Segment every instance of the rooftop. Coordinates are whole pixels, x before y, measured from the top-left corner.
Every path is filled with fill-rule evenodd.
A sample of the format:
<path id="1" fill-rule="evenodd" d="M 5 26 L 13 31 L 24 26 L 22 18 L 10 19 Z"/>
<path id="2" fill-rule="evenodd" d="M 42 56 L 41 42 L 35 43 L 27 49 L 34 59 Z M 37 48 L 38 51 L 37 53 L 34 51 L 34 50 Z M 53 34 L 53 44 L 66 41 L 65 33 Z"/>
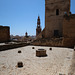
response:
<path id="1" fill-rule="evenodd" d="M 1 51 L 0 54 L 0 75 L 57 75 L 62 74 L 69 75 L 67 74 L 71 73 L 71 71 L 72 67 L 71 69 L 73 59 L 74 51 L 73 49 L 68 48 L 52 47 L 52 50 L 49 50 L 50 47 L 36 46 L 26 46 L 24 47 L 12 49 L 5 51 Z M 36 50 L 39 49 L 39 48 L 47 50 L 47 56 L 45 57 L 36 57 Z M 22 68 L 18 68 L 17 65 L 18 62 L 22 62 L 23 63 L 23 67 Z M 18 53 L 19 49 L 21 52 L 22 53 Z M 34 47 L 34 49 L 31 48 Z"/>

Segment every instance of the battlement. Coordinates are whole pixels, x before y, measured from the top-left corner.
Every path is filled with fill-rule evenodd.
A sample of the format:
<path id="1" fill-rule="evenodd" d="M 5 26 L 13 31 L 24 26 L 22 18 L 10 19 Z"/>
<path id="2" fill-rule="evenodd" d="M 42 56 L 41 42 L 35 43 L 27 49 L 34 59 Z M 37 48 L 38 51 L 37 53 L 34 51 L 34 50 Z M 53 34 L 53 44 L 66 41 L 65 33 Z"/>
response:
<path id="1" fill-rule="evenodd" d="M 75 14 L 69 14 L 71 15 L 66 14 L 65 13 L 64 18 L 68 20 L 69 19 L 74 19 L 75 18 Z"/>

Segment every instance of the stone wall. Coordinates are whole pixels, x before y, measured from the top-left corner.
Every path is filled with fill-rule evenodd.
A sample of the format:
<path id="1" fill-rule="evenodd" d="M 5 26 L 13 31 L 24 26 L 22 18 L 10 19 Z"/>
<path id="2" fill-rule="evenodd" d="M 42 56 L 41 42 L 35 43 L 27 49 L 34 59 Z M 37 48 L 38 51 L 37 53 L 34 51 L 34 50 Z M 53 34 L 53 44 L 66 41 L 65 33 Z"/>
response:
<path id="1" fill-rule="evenodd" d="M 74 46 L 75 44 L 75 14 L 73 14 L 69 16 L 64 16 L 63 27 L 63 37 L 64 35 L 63 44 L 66 46 Z"/>
<path id="2" fill-rule="evenodd" d="M 65 12 L 69 13 L 70 9 L 70 0 L 45 0 L 45 37 L 48 38 L 48 37 L 52 38 L 54 35 L 54 30 L 58 30 L 59 32 L 59 36 L 62 36 L 62 27 L 63 23 L 62 25 L 63 21 L 63 17 L 64 13 Z M 56 11 L 58 8 L 58 13 L 60 14 L 56 15 Z"/>
<path id="3" fill-rule="evenodd" d="M 69 47 L 73 47 L 75 44 L 75 14 L 71 14 L 67 15 L 64 15 L 63 20 L 62 30 L 63 34 L 62 37 L 58 38 L 42 38 L 38 40 L 33 44 L 35 45 L 39 45 L 52 46 L 60 46 Z M 41 36 L 43 32 L 37 37 L 41 38 L 39 37 L 43 37 Z M 45 31 L 44 32 L 45 34 Z"/>
<path id="4" fill-rule="evenodd" d="M 0 26 L 0 42 L 8 42 L 10 39 L 10 28 L 7 26 Z"/>
<path id="5" fill-rule="evenodd" d="M 5 50 L 17 48 L 22 47 L 29 45 L 30 45 L 30 43 L 26 43 L 20 42 L 18 43 L 13 43 L 15 44 L 9 43 L 4 45 L 0 45 L 0 51 L 5 51 Z"/>
<path id="6" fill-rule="evenodd" d="M 71 14 L 70 11 L 70 0 L 45 0 L 45 30 L 40 33 L 37 38 L 36 42 L 34 42 L 34 45 L 39 45 L 54 46 L 58 46 L 71 47 L 75 45 L 75 14 Z M 58 30 L 59 32 L 59 37 L 54 36 L 54 31 L 55 31 Z M 56 11 L 58 8 L 58 13 L 56 13 Z M 43 34 L 44 37 L 42 37 Z"/>
<path id="7" fill-rule="evenodd" d="M 37 39 L 44 38 L 45 36 L 45 27 L 41 33 L 40 31 L 40 33 L 37 37 Z"/>
<path id="8" fill-rule="evenodd" d="M 53 46 L 60 47 L 58 46 L 62 47 L 63 45 L 63 39 L 59 38 L 57 38 L 45 39 L 42 38 L 42 39 L 37 40 L 33 42 L 33 45 L 44 46 Z"/>

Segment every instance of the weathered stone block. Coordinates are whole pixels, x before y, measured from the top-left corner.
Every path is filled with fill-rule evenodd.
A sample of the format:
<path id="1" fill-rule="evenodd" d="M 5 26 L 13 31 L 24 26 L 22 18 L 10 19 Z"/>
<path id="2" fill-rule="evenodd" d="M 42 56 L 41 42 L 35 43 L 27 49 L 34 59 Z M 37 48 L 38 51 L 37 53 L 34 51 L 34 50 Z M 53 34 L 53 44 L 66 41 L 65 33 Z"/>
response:
<path id="1" fill-rule="evenodd" d="M 22 62 L 18 62 L 17 65 L 17 67 L 21 68 L 22 66 L 23 68 L 23 63 Z"/>
<path id="2" fill-rule="evenodd" d="M 37 50 L 36 51 L 36 56 L 38 57 L 42 57 L 47 56 L 46 52 L 47 51 L 43 49 L 39 49 Z"/>

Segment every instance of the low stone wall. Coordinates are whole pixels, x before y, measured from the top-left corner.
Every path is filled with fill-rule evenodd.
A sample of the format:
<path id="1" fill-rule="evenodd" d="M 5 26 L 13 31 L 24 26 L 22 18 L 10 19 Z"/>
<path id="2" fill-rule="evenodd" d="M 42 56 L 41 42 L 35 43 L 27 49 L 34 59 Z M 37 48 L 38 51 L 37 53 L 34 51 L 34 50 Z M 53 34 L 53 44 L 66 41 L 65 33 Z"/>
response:
<path id="1" fill-rule="evenodd" d="M 72 47 L 70 48 L 74 47 L 75 43 L 75 38 L 66 38 L 62 37 L 64 38 L 57 38 L 45 39 L 40 39 L 33 42 L 33 45 L 43 46 L 47 46 L 60 47 Z"/>
<path id="2" fill-rule="evenodd" d="M 10 43 L 11 44 L 0 45 L 0 51 L 9 50 L 7 49 L 12 49 L 25 46 L 29 45 L 29 43 L 16 43 L 12 44 Z"/>
<path id="3" fill-rule="evenodd" d="M 63 41 L 63 45 L 66 47 L 74 47 L 75 43 L 75 38 L 64 38 Z"/>
<path id="4" fill-rule="evenodd" d="M 33 45 L 44 46 L 54 46 L 58 47 L 61 46 L 62 48 L 63 44 L 63 40 L 59 38 L 54 38 L 56 39 L 53 38 L 51 39 L 40 39 L 33 42 Z"/>

